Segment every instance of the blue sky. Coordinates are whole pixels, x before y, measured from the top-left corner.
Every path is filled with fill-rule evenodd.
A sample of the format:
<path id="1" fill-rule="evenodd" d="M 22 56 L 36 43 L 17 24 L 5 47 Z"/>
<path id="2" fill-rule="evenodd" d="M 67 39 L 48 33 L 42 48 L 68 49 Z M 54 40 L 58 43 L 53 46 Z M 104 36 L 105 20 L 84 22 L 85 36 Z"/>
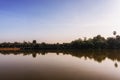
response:
<path id="1" fill-rule="evenodd" d="M 0 42 L 5 42 L 3 41 L 10 42 L 19 41 L 21 42 L 25 40 L 26 41 L 31 41 L 35 39 L 39 42 L 45 42 L 52 43 L 61 42 L 59 43 L 65 42 L 69 42 L 76 39 L 81 38 L 87 37 L 87 38 L 95 36 L 99 34 L 103 35 L 104 37 L 111 36 L 113 31 L 116 30 L 119 35 L 120 29 L 120 5 L 120 1 L 118 0 L 0 0 Z"/>

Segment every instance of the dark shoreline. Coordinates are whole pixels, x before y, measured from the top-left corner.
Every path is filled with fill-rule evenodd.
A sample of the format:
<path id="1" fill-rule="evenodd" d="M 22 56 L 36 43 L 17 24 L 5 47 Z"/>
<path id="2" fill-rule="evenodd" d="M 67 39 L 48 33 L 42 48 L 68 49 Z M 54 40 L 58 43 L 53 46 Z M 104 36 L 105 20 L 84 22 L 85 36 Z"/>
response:
<path id="1" fill-rule="evenodd" d="M 26 42 L 24 41 L 23 43 L 17 42 L 12 43 L 8 42 L 0 43 L 0 48 L 9 48 L 7 49 L 12 48 L 19 48 L 21 50 L 75 50 L 73 49 L 77 50 L 86 49 L 86 50 L 91 49 L 99 49 L 97 50 L 106 49 L 120 49 L 120 36 L 118 35 L 114 36 L 116 37 L 111 37 L 105 38 L 100 35 L 98 35 L 92 38 L 87 39 L 85 38 L 84 40 L 80 39 L 75 40 L 69 43 L 63 43 L 59 44 L 61 43 L 49 44 L 44 42 L 40 43 L 36 43 L 38 42 L 35 40 L 32 41 L 34 42 Z"/>

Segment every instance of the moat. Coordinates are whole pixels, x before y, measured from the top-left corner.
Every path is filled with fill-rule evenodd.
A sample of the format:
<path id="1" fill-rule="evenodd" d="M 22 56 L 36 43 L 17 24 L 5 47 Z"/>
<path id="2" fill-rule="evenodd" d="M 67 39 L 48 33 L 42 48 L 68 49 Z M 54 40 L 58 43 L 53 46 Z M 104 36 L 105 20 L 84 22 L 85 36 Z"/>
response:
<path id="1" fill-rule="evenodd" d="M 120 78 L 119 74 L 120 74 L 120 51 L 118 50 L 106 50 L 100 51 L 96 50 L 83 50 L 81 51 L 8 51 L 1 51 L 0 54 L 0 80 L 41 80 L 119 80 Z"/>

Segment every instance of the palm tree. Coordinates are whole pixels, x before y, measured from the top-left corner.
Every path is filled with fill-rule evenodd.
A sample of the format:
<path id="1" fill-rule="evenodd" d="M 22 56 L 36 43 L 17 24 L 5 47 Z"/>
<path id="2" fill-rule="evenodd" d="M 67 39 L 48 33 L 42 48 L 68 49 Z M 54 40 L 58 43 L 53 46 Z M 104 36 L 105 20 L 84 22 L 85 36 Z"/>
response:
<path id="1" fill-rule="evenodd" d="M 114 37 L 117 33 L 116 31 L 113 31 L 113 32 Z"/>

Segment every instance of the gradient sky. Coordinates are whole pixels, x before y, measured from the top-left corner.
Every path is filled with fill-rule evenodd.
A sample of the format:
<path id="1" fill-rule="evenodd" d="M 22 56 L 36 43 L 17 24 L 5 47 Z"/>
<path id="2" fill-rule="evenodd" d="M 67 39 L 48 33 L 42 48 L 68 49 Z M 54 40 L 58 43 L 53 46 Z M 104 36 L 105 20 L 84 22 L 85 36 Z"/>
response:
<path id="1" fill-rule="evenodd" d="M 115 29 L 117 32 L 117 34 L 120 34 L 120 0 L 0 0 L 0 42 L 12 42 L 16 41 L 21 42 L 25 40 L 26 41 L 31 41 L 35 39 L 39 42 L 45 42 L 52 43 L 61 42 L 59 43 L 66 42 L 70 42 L 75 39 L 87 37 L 87 38 L 95 36 L 99 34 L 100 34 L 105 37 L 110 36 L 112 36 L 112 33 Z"/>

